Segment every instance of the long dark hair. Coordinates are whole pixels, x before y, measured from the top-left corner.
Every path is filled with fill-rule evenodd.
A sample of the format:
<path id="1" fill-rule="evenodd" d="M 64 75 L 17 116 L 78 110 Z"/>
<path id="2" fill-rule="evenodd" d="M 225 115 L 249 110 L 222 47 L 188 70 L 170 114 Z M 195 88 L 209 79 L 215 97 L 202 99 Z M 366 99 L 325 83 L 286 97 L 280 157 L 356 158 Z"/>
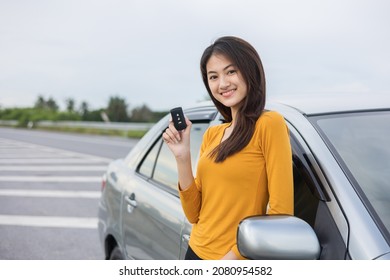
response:
<path id="1" fill-rule="evenodd" d="M 210 156 L 215 158 L 215 162 L 222 162 L 228 157 L 240 151 L 246 147 L 252 137 L 257 119 L 259 118 L 264 109 L 266 97 L 265 76 L 261 60 L 256 50 L 249 43 L 242 39 L 230 36 L 218 38 L 212 45 L 206 48 L 201 58 L 200 65 L 203 81 L 210 97 L 218 110 L 227 122 L 232 122 L 232 116 L 231 109 L 225 106 L 214 98 L 210 89 L 208 82 L 207 71 L 206 66 L 211 56 L 216 54 L 224 56 L 232 61 L 238 69 L 246 82 L 248 92 L 241 105 L 238 112 L 234 129 L 232 133 L 228 139 L 220 144 L 211 152 Z"/>

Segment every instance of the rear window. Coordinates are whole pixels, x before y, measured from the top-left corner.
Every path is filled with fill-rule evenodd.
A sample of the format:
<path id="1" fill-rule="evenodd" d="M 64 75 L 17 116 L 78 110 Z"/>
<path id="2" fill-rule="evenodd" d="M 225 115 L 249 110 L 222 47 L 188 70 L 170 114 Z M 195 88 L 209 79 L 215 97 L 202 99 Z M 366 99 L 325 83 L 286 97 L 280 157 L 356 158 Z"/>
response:
<path id="1" fill-rule="evenodd" d="M 166 144 L 162 143 L 162 137 L 161 137 L 150 150 L 139 167 L 138 172 L 147 177 L 153 179 L 153 180 L 170 188 L 172 192 L 177 193 L 178 178 L 176 160 Z M 194 121 L 191 130 L 191 139 L 190 143 L 191 147 L 192 165 L 194 173 L 195 175 L 196 166 L 199 154 L 200 147 L 204 133 L 209 126 L 209 122 L 198 122 Z"/>

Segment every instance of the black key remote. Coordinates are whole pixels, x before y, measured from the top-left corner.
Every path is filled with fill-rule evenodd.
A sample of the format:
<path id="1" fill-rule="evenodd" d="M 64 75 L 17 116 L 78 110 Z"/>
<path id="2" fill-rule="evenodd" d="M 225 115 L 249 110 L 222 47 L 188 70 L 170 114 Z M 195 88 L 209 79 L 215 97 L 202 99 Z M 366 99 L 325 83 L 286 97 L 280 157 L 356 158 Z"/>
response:
<path id="1" fill-rule="evenodd" d="M 175 108 L 174 108 L 170 111 L 175 128 L 179 131 L 184 129 L 187 127 L 183 111 L 181 107 L 177 107 Z"/>

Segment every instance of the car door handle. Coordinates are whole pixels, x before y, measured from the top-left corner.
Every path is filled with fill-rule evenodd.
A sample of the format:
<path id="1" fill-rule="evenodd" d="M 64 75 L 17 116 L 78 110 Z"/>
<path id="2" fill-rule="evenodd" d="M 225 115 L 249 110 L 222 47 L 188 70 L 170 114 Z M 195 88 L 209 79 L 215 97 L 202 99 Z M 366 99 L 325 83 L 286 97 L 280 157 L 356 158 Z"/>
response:
<path id="1" fill-rule="evenodd" d="M 127 196 L 125 196 L 125 200 L 128 204 L 127 205 L 127 212 L 131 214 L 136 207 L 137 207 L 137 203 L 135 199 L 135 195 L 133 192 L 131 195 Z"/>
<path id="2" fill-rule="evenodd" d="M 135 194 L 133 193 L 130 195 L 125 197 L 126 202 L 130 205 L 134 207 L 134 208 L 137 207 L 137 203 L 135 199 Z"/>

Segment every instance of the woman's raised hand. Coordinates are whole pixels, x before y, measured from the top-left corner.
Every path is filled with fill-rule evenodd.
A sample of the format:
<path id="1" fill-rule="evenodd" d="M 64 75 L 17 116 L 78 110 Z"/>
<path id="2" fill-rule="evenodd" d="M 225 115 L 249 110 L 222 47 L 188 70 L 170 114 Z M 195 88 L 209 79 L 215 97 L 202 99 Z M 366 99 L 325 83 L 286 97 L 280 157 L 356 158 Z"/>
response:
<path id="1" fill-rule="evenodd" d="M 163 134 L 163 139 L 177 159 L 184 159 L 190 155 L 190 134 L 192 123 L 186 116 L 185 119 L 187 126 L 184 130 L 178 131 L 174 126 L 171 118 L 169 124 L 169 125 Z"/>

